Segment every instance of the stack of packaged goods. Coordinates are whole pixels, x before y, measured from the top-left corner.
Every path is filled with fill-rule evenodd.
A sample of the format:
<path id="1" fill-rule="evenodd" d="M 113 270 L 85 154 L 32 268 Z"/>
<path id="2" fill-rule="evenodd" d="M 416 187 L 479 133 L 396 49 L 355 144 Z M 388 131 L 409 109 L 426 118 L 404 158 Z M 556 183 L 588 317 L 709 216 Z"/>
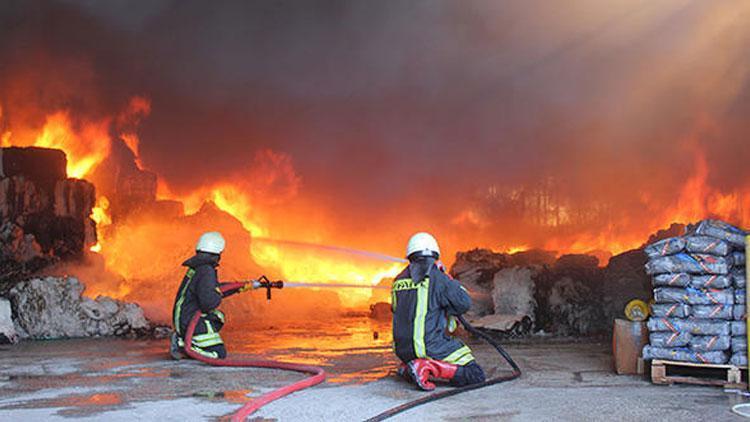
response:
<path id="1" fill-rule="evenodd" d="M 747 352 L 748 348 L 747 335 L 746 295 L 746 258 L 745 249 L 734 251 L 733 256 L 735 267 L 732 271 L 733 284 L 735 291 L 735 300 L 733 316 L 734 320 L 731 323 L 732 345 L 732 356 L 730 360 L 731 363 L 738 366 L 747 366 L 748 362 Z"/>
<path id="2" fill-rule="evenodd" d="M 662 240 L 644 248 L 649 258 L 645 269 L 652 277 L 654 289 L 654 303 L 648 325 L 650 342 L 643 350 L 643 359 L 660 359 L 704 363 L 723 364 L 729 362 L 739 365 L 747 364 L 747 347 L 745 317 L 745 278 L 744 274 L 745 234 L 742 230 L 718 220 L 705 220 L 689 228 L 686 235 Z"/>

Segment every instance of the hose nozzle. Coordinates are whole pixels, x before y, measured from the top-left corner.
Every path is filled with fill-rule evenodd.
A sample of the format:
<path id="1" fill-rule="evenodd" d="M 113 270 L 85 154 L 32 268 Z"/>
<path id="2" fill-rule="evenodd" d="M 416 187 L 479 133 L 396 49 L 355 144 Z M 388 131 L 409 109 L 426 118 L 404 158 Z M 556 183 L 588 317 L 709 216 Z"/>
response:
<path id="1" fill-rule="evenodd" d="M 253 288 L 255 289 L 260 288 L 264 288 L 268 291 L 266 291 L 267 300 L 271 300 L 271 289 L 275 288 L 278 289 L 282 289 L 284 284 L 281 280 L 272 281 L 268 279 L 264 274 L 256 280 L 253 280 Z"/>

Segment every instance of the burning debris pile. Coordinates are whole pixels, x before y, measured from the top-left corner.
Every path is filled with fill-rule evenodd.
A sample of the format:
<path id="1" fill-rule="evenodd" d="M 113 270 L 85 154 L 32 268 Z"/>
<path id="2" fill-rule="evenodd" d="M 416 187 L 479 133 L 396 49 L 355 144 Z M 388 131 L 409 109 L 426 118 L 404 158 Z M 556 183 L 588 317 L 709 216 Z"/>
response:
<path id="1" fill-rule="evenodd" d="M 89 218 L 94 202 L 94 186 L 87 181 L 66 178 L 66 157 L 62 151 L 42 148 L 0 148 L 0 294 L 7 293 L 13 283 L 61 260 L 81 258 L 84 250 L 96 243 L 95 223 Z"/>
<path id="2" fill-rule="evenodd" d="M 724 222 L 716 220 L 705 220 L 688 229 L 685 235 L 666 239 L 649 245 L 645 250 L 650 259 L 646 266 L 646 273 L 653 275 L 654 295 L 655 303 L 652 307 L 652 318 L 647 322 L 650 333 L 650 344 L 644 347 L 643 354 L 644 359 L 665 359 L 703 363 L 723 364 L 729 361 L 737 365 L 747 365 L 746 311 L 745 300 L 745 232 Z"/>
<path id="3" fill-rule="evenodd" d="M 559 258 L 549 252 L 534 250 L 512 254 L 495 253 L 487 250 L 477 249 L 471 251 L 458 253 L 456 262 L 451 271 L 452 275 L 461 281 L 472 293 L 474 304 L 471 311 L 478 326 L 508 332 L 512 335 L 523 335 L 532 330 L 539 330 L 557 335 L 595 335 L 610 332 L 613 318 L 620 314 L 630 299 L 649 297 L 648 280 L 641 270 L 646 258 L 641 250 L 635 250 L 613 257 L 605 268 L 600 268 L 596 257 L 585 255 L 564 255 Z"/>
<path id="4" fill-rule="evenodd" d="M 0 148 L 0 340 L 13 343 L 19 338 L 50 338 L 107 335 L 131 335 L 144 333 L 151 328 L 140 307 L 103 297 L 94 300 L 81 296 L 85 286 L 75 278 L 31 278 L 35 274 L 46 271 L 59 264 L 83 260 L 85 251 L 96 243 L 96 225 L 90 217 L 95 201 L 95 187 L 87 181 L 67 177 L 65 154 L 59 150 L 32 147 L 28 148 Z"/>

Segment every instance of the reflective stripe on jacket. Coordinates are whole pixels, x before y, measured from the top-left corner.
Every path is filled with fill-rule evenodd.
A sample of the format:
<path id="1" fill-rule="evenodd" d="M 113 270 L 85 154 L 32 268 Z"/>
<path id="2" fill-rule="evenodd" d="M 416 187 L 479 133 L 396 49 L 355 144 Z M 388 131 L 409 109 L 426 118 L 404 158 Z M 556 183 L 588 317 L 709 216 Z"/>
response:
<path id="1" fill-rule="evenodd" d="M 179 288 L 174 302 L 172 323 L 176 332 L 182 337 L 193 315 L 198 311 L 204 314 L 213 313 L 220 304 L 222 297 L 217 278 L 216 266 L 218 265 L 218 257 L 207 253 L 199 252 L 197 254 L 183 263 L 188 269 Z"/>
<path id="2" fill-rule="evenodd" d="M 460 341 L 446 334 L 449 323 L 449 317 L 463 314 L 471 307 L 471 300 L 467 292 L 454 280 L 432 265 L 423 280 L 415 281 L 410 278 L 409 266 L 397 276 L 393 284 L 391 294 L 393 317 L 393 333 L 395 354 L 405 363 L 416 358 L 427 358 L 445 361 L 459 365 L 465 365 L 474 360 L 471 350 Z"/>

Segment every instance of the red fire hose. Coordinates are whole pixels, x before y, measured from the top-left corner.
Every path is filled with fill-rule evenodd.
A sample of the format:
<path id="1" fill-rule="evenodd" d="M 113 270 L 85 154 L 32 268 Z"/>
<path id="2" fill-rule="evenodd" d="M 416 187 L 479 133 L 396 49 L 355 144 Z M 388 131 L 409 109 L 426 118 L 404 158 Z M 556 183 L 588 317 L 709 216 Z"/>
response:
<path id="1" fill-rule="evenodd" d="M 248 402 L 233 414 L 231 418 L 231 422 L 245 421 L 247 417 L 268 403 L 297 391 L 322 383 L 326 377 L 325 371 L 321 368 L 313 366 L 267 360 L 223 359 L 215 359 L 206 357 L 192 350 L 191 347 L 193 334 L 201 314 L 200 312 L 196 312 L 188 326 L 185 338 L 185 351 L 191 358 L 214 366 L 231 367 L 251 367 L 279 369 L 311 374 L 312 376 L 262 395 Z"/>

